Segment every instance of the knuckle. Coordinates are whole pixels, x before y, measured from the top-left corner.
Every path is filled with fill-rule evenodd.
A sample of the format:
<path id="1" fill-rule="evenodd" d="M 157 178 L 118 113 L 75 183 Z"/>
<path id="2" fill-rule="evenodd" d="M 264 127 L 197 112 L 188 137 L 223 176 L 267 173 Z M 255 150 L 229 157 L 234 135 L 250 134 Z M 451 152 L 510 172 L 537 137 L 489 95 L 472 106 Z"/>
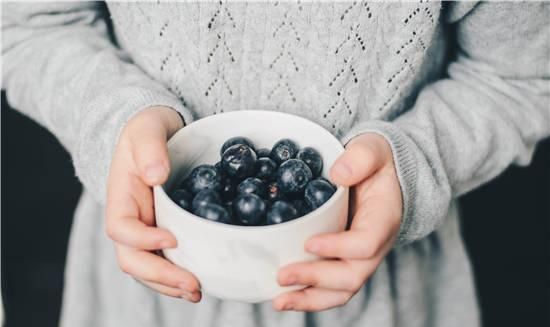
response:
<path id="1" fill-rule="evenodd" d="M 130 263 L 125 259 L 119 257 L 118 259 L 118 263 L 119 267 L 123 273 L 131 275 L 132 268 L 131 267 Z"/>
<path id="2" fill-rule="evenodd" d="M 395 234 L 396 233 L 398 232 L 401 226 L 401 224 L 402 210 L 398 209 L 394 209 L 394 211 L 392 215 L 393 218 L 390 223 L 390 232 Z"/>
<path id="3" fill-rule="evenodd" d="M 377 245 L 372 243 L 373 242 L 366 242 L 362 245 L 361 252 L 361 257 L 366 258 L 370 258 L 376 254 L 378 246 Z"/>
<path id="4" fill-rule="evenodd" d="M 343 297 L 342 305 L 345 305 L 349 303 L 353 297 L 355 293 L 353 293 L 349 292 L 351 293 L 346 293 Z"/>
<path id="5" fill-rule="evenodd" d="M 359 290 L 362 286 L 364 282 L 363 278 L 362 278 L 358 275 L 353 275 L 349 277 L 348 280 L 346 287 L 345 287 L 347 291 L 355 292 Z"/>
<path id="6" fill-rule="evenodd" d="M 112 223 L 107 223 L 105 229 L 105 231 L 107 235 L 111 240 L 116 241 L 117 239 L 117 231 L 115 225 L 114 227 Z"/>

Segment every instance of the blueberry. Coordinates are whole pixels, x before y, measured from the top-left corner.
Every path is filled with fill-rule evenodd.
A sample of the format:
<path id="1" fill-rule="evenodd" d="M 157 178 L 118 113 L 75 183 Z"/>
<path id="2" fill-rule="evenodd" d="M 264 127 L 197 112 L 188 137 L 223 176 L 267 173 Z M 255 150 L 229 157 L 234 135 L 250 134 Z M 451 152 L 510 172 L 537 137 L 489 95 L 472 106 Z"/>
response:
<path id="1" fill-rule="evenodd" d="M 199 206 L 194 212 L 195 215 L 205 218 L 209 220 L 224 223 L 231 223 L 230 215 L 224 207 L 220 205 L 212 203 L 210 203 L 203 205 Z"/>
<path id="2" fill-rule="evenodd" d="M 267 213 L 267 224 L 279 224 L 284 222 L 289 221 L 298 217 L 298 213 L 295 207 L 291 204 L 287 202 L 283 201 L 275 201 L 269 209 Z"/>
<path id="3" fill-rule="evenodd" d="M 270 157 L 279 165 L 284 162 L 295 157 L 298 151 L 298 147 L 296 143 L 291 140 L 287 139 L 282 139 L 277 142 L 272 148 L 270 153 Z"/>
<path id="4" fill-rule="evenodd" d="M 222 180 L 222 186 L 220 192 L 222 199 L 226 201 L 233 199 L 235 197 L 237 188 L 237 183 L 231 178 L 227 177 Z"/>
<path id="5" fill-rule="evenodd" d="M 334 188 L 334 185 L 326 178 L 322 176 L 317 177 L 315 180 L 320 180 L 325 182 L 333 186 Z"/>
<path id="6" fill-rule="evenodd" d="M 233 217 L 233 203 L 232 201 L 229 201 L 225 202 L 224 206 L 228 213 L 231 218 Z"/>
<path id="7" fill-rule="evenodd" d="M 281 164 L 277 172 L 277 181 L 280 187 L 280 190 L 284 193 L 292 195 L 296 195 L 304 191 L 305 188 L 312 178 L 312 173 L 309 167 L 302 161 L 298 159 L 290 159 Z"/>
<path id="8" fill-rule="evenodd" d="M 222 162 L 220 161 L 218 161 L 214 166 L 215 168 L 222 177 L 224 176 L 224 174 L 222 166 Z"/>
<path id="9" fill-rule="evenodd" d="M 298 213 L 298 217 L 304 216 L 304 215 L 308 214 L 311 210 L 309 206 L 304 200 L 300 199 L 296 199 L 291 202 L 294 207 L 295 207 Z"/>
<path id="10" fill-rule="evenodd" d="M 276 177 L 277 165 L 272 159 L 266 157 L 262 157 L 257 160 L 257 170 L 256 177 L 265 181 L 269 181 L 274 179 Z"/>
<path id="11" fill-rule="evenodd" d="M 236 220 L 239 224 L 249 226 L 253 226 L 258 225 L 263 222 L 265 216 L 266 210 L 266 205 L 264 201 L 258 196 L 254 194 L 242 194 L 237 196 L 233 202 L 233 212 L 235 216 Z"/>
<path id="12" fill-rule="evenodd" d="M 284 199 L 284 197 L 277 182 L 272 182 L 267 185 L 267 199 L 272 202 Z"/>
<path id="13" fill-rule="evenodd" d="M 243 179 L 254 175 L 256 171 L 256 155 L 253 149 L 246 145 L 241 144 L 237 144 L 228 148 L 224 153 L 222 157 L 222 166 L 225 173 L 229 176 L 233 178 L 239 179 Z"/>
<path id="14" fill-rule="evenodd" d="M 216 170 L 214 166 L 208 165 L 200 165 L 193 169 L 190 175 L 184 182 L 191 193 L 196 194 L 205 189 L 220 190 L 221 186 L 221 177 L 220 173 Z"/>
<path id="15" fill-rule="evenodd" d="M 336 189 L 328 182 L 321 179 L 317 179 L 310 182 L 305 189 L 304 198 L 307 203 L 312 209 L 316 209 L 322 205 L 332 196 Z"/>
<path id="16" fill-rule="evenodd" d="M 271 150 L 267 148 L 263 148 L 256 150 L 256 153 L 259 159 L 260 158 L 266 157 L 269 158 L 270 156 Z"/>
<path id="17" fill-rule="evenodd" d="M 305 162 L 311 170 L 314 177 L 319 176 L 322 170 L 323 166 L 323 161 L 321 156 L 318 151 L 313 148 L 309 147 L 305 147 L 297 153 L 296 158 L 301 160 Z"/>
<path id="18" fill-rule="evenodd" d="M 220 156 L 223 156 L 224 152 L 230 147 L 238 144 L 245 145 L 249 147 L 254 150 L 254 146 L 252 142 L 247 138 L 239 136 L 235 137 L 233 137 L 227 140 L 222 146 L 220 150 Z"/>
<path id="19" fill-rule="evenodd" d="M 182 208 L 189 211 L 191 209 L 191 205 L 193 197 L 191 193 L 184 189 L 177 189 L 171 194 L 171 199 Z"/>
<path id="20" fill-rule="evenodd" d="M 239 194 L 243 194 L 250 193 L 255 194 L 262 198 L 266 197 L 267 193 L 266 184 L 265 186 L 264 182 L 257 178 L 253 177 L 249 177 L 243 181 L 239 184 L 237 190 Z"/>
<path id="21" fill-rule="evenodd" d="M 221 205 L 222 201 L 219 195 L 216 191 L 209 189 L 205 189 L 200 192 L 196 195 L 195 196 L 192 203 L 192 209 L 195 211 L 201 206 L 208 204 L 214 204 Z"/>

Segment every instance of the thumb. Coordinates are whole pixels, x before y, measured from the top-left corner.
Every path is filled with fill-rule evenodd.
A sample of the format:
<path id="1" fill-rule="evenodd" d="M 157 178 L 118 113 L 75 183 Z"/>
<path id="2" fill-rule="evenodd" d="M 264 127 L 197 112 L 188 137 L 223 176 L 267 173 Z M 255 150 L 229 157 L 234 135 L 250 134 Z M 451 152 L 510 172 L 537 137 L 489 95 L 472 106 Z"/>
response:
<path id="1" fill-rule="evenodd" d="M 168 177 L 170 167 L 169 163 L 167 147 L 167 132 L 162 124 L 148 124 L 131 135 L 130 139 L 132 150 L 132 154 L 140 176 L 144 182 L 150 186 L 154 186 L 164 183 Z"/>
<path id="2" fill-rule="evenodd" d="M 364 180 L 370 176 L 383 166 L 387 154 L 384 146 L 389 147 L 383 137 L 372 133 L 368 133 L 356 137 L 346 146 L 346 150 L 335 162 L 330 171 L 330 176 L 333 182 L 339 185 L 346 186 L 352 186 Z"/>

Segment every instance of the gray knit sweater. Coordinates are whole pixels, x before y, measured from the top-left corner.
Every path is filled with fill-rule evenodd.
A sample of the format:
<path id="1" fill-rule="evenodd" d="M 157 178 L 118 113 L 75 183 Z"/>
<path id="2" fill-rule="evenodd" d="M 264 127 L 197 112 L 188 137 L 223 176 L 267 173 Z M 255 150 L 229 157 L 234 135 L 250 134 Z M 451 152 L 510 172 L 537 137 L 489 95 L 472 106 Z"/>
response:
<path id="1" fill-rule="evenodd" d="M 434 2 L 406 3 L 367 3 L 355 2 L 319 3 L 300 2 L 240 3 L 222 1 L 205 3 L 113 3 L 106 6 L 94 2 L 22 4 L 3 3 L 3 85 L 11 104 L 52 131 L 72 155 L 76 171 L 85 188 L 74 222 L 67 265 L 62 325 L 67 327 L 126 326 L 206 327 L 211 326 L 388 326 L 426 327 L 477 326 L 479 317 L 470 266 L 461 239 L 455 198 L 500 174 L 509 164 L 528 164 L 536 142 L 550 133 L 550 6 L 545 3 L 442 4 Z M 113 148 L 122 127 L 131 116 L 150 105 L 167 105 L 179 111 L 187 122 L 221 112 L 245 109 L 279 110 L 301 115 L 320 124 L 344 141 L 369 130 L 385 136 L 391 144 L 404 200 L 404 212 L 398 243 L 363 289 L 345 306 L 319 313 L 273 312 L 269 303 L 252 305 L 218 300 L 207 296 L 197 305 L 155 294 L 119 271 L 111 243 L 104 234 L 103 217 L 107 173 Z"/>

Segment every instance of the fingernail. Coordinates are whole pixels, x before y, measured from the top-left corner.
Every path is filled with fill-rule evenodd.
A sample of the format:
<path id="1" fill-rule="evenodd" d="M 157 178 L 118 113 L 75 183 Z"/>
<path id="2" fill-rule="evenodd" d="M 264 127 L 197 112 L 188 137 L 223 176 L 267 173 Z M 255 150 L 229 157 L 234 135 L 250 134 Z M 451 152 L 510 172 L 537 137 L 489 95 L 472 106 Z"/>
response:
<path id="1" fill-rule="evenodd" d="M 166 170 L 164 166 L 160 164 L 155 164 L 146 168 L 145 173 L 145 177 L 148 181 L 153 183 L 160 182 L 161 180 L 164 176 L 166 172 Z"/>
<path id="2" fill-rule="evenodd" d="M 283 310 L 293 310 L 293 306 L 292 303 L 288 303 L 283 306 Z"/>
<path id="3" fill-rule="evenodd" d="M 333 168 L 333 172 L 341 178 L 346 179 L 350 178 L 352 175 L 352 171 L 350 167 L 346 164 L 341 162 L 339 162 L 335 164 Z"/>

